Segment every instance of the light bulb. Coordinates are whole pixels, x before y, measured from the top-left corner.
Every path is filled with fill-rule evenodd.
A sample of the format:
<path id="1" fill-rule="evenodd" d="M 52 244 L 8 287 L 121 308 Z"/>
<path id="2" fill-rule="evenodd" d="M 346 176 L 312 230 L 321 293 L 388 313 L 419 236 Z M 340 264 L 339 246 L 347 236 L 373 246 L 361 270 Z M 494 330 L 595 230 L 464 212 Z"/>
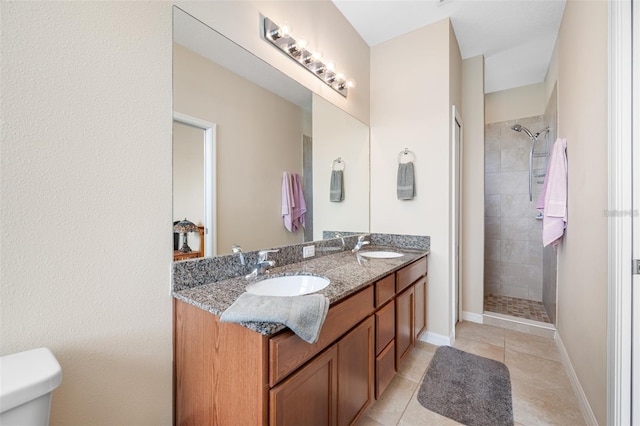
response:
<path id="1" fill-rule="evenodd" d="M 354 79 L 350 79 L 346 81 L 346 87 L 349 88 L 355 88 L 356 86 L 356 81 Z"/>
<path id="2" fill-rule="evenodd" d="M 344 81 L 345 77 L 343 73 L 338 73 L 340 72 L 336 73 L 336 80 L 340 81 Z"/>
<path id="3" fill-rule="evenodd" d="M 306 39 L 302 38 L 300 38 L 297 42 L 298 45 L 300 49 L 305 49 L 307 47 L 308 43 Z"/>
<path id="4" fill-rule="evenodd" d="M 321 61 L 323 57 L 323 55 L 322 51 L 314 51 L 312 55 L 314 61 Z"/>
<path id="5" fill-rule="evenodd" d="M 324 62 L 327 70 L 333 72 L 335 69 L 335 64 L 332 60 L 328 60 Z"/>
<path id="6" fill-rule="evenodd" d="M 291 26 L 290 25 L 285 23 L 286 24 L 281 25 L 279 29 L 279 33 L 281 36 L 282 37 L 291 37 L 293 30 Z"/>

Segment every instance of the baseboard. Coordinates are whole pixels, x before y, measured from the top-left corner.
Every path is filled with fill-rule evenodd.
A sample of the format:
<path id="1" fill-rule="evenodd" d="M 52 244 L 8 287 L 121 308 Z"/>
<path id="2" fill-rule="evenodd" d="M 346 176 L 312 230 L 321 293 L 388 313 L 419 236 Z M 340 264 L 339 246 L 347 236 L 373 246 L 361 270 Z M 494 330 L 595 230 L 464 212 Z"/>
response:
<path id="1" fill-rule="evenodd" d="M 447 346 L 451 345 L 451 338 L 446 336 L 431 332 L 427 331 L 428 332 L 424 333 L 420 339 L 421 341 L 432 344 L 438 346 Z"/>
<path id="2" fill-rule="evenodd" d="M 559 334 L 557 334 L 555 339 L 560 352 L 563 364 L 568 375 L 584 418 L 587 425 L 597 426 L 598 423 L 585 394 L 569 358 L 567 351 L 563 344 Z"/>
<path id="3" fill-rule="evenodd" d="M 466 311 L 462 311 L 462 320 L 464 321 L 468 321 L 480 324 L 483 324 L 483 318 L 484 320 L 483 314 L 479 314 L 471 312 Z"/>

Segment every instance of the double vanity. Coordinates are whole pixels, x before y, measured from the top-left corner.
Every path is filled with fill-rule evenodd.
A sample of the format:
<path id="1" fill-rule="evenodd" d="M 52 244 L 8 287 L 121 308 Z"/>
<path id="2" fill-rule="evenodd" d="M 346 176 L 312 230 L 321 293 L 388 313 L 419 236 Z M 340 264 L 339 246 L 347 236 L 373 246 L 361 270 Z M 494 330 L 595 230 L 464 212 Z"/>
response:
<path id="1" fill-rule="evenodd" d="M 420 337 L 426 330 L 428 236 L 424 245 L 399 237 L 397 241 L 385 234 L 371 234 L 372 243 L 358 257 L 349 250 L 330 251 L 330 246 L 315 242 L 316 252 L 326 254 L 299 261 L 285 255 L 301 252 L 304 245 L 292 246 L 281 254 L 280 260 L 270 273 L 272 285 L 299 283 L 301 275 L 328 279 L 329 284 L 313 293 L 325 295 L 331 304 L 318 339 L 314 344 L 307 343 L 282 324 L 258 322 L 240 324 L 221 322 L 219 316 L 253 283 L 241 275 L 237 255 L 174 263 L 174 364 L 175 424 L 305 425 L 318 424 L 351 424 L 380 396 Z M 237 271 L 234 276 L 210 282 L 212 270 L 223 267 Z M 327 284 L 325 280 L 313 278 L 314 283 Z"/>

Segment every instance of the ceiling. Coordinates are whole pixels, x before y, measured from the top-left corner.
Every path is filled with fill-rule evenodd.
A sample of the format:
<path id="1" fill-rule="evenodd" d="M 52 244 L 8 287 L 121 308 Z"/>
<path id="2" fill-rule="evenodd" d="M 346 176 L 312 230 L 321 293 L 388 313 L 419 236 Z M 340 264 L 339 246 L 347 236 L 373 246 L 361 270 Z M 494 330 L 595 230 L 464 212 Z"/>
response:
<path id="1" fill-rule="evenodd" d="M 331 0 L 370 47 L 374 46 L 447 17 L 451 19 L 463 59 L 483 54 L 485 59 L 485 94 L 544 81 L 555 44 L 566 0 L 355 0 Z"/>

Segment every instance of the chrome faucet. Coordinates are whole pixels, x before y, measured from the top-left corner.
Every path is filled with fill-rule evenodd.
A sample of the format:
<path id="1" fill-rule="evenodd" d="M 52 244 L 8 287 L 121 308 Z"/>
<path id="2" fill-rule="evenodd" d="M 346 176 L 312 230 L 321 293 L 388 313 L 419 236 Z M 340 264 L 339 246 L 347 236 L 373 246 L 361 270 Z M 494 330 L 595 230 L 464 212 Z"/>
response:
<path id="1" fill-rule="evenodd" d="M 235 254 L 239 254 L 240 260 L 241 265 L 244 266 L 245 264 L 245 260 L 242 248 L 239 246 L 235 244 L 233 244 L 232 247 L 232 252 Z"/>
<path id="2" fill-rule="evenodd" d="M 341 241 L 342 246 L 342 250 L 345 250 L 346 248 L 346 244 L 344 238 L 341 234 L 342 233 L 336 232 L 335 234 L 335 238 L 339 238 Z"/>
<path id="3" fill-rule="evenodd" d="M 364 240 L 365 236 L 366 235 L 361 235 L 360 237 L 359 235 L 358 241 L 355 246 L 352 250 L 352 253 L 356 253 L 365 245 L 370 244 L 370 242 Z"/>
<path id="4" fill-rule="evenodd" d="M 258 260 L 253 271 L 249 274 L 244 277 L 247 279 L 254 279 L 269 272 L 269 268 L 275 266 L 275 261 L 267 259 L 269 253 L 275 253 L 280 251 L 277 248 L 272 250 L 263 250 L 258 252 Z"/>

